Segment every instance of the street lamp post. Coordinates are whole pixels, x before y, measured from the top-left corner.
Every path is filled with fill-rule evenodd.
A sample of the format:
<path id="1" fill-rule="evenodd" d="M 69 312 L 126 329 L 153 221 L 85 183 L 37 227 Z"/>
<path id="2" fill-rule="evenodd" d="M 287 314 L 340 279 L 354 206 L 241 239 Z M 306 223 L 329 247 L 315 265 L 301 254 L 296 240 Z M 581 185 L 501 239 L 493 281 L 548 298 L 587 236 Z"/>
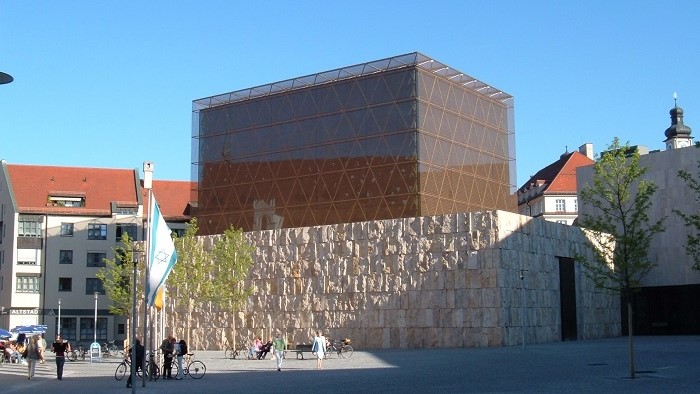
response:
<path id="1" fill-rule="evenodd" d="M 61 333 L 61 303 L 62 301 L 60 297 L 58 300 L 58 322 L 57 331 L 57 335 L 60 335 Z"/>
<path id="2" fill-rule="evenodd" d="M 94 343 L 97 343 L 97 316 L 98 296 L 98 292 L 94 292 L 95 307 L 94 308 Z"/>
<path id="3" fill-rule="evenodd" d="M 136 327 L 135 320 L 137 312 L 136 299 L 137 271 L 138 257 L 139 259 L 138 251 L 132 251 L 133 255 L 133 267 L 132 298 L 131 331 L 131 340 L 130 340 L 132 352 L 131 353 L 131 371 L 132 393 L 135 393 L 136 382 L 134 377 L 137 369 L 136 362 L 137 362 L 136 351 L 137 346 L 135 341 L 136 337 Z M 145 381 L 145 371 L 141 371 L 143 375 Z"/>

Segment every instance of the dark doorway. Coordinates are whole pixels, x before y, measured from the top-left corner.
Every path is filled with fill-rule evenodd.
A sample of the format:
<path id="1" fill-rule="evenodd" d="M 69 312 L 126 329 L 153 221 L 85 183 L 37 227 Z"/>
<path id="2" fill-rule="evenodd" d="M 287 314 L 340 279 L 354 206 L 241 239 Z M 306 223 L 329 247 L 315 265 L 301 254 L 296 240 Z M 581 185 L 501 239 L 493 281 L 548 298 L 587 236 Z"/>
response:
<path id="1" fill-rule="evenodd" d="M 560 306 L 561 314 L 562 341 L 572 341 L 577 339 L 576 297 L 575 272 L 573 258 L 559 257 L 559 269 L 561 302 Z"/>

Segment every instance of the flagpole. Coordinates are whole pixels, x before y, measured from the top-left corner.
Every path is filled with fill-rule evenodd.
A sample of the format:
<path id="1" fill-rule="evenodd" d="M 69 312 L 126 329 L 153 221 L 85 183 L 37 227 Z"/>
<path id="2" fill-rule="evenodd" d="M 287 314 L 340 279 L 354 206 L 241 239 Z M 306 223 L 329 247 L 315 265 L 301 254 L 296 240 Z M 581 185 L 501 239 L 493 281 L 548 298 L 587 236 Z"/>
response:
<path id="1" fill-rule="evenodd" d="M 144 316 L 143 320 L 144 324 L 143 329 L 143 346 L 153 352 L 153 346 L 149 346 L 147 334 L 148 328 L 148 304 L 147 299 L 148 295 L 147 292 L 149 277 L 149 269 L 151 262 L 150 250 L 151 236 L 151 220 L 152 214 L 151 210 L 152 190 L 150 187 L 148 190 L 148 206 L 149 211 L 147 215 L 146 248 L 146 261 L 144 273 Z M 146 375 L 151 371 L 146 371 L 146 358 L 144 356 L 142 368 L 144 378 L 142 380 L 142 387 L 146 387 Z M 149 361 L 150 357 L 148 357 Z"/>

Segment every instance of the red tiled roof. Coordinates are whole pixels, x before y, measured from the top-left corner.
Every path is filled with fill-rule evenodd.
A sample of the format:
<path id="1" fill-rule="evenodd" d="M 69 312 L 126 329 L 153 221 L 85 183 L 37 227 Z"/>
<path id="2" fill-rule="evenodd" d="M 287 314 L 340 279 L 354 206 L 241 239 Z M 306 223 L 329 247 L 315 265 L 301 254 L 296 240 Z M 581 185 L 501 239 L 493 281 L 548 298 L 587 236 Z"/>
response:
<path id="1" fill-rule="evenodd" d="M 194 191 L 196 188 L 196 182 L 186 181 L 153 180 L 153 193 L 164 217 L 166 221 L 189 220 L 190 216 L 189 208 L 190 202 L 194 202 Z M 147 217 L 148 213 L 148 206 L 147 189 L 142 189 L 144 209 L 144 216 Z"/>
<path id="2" fill-rule="evenodd" d="M 519 189 L 519 193 L 526 192 L 530 185 L 537 184 L 538 181 L 544 181 L 544 186 L 540 194 L 552 193 L 563 194 L 569 193 L 573 194 L 577 193 L 576 175 L 576 168 L 582 166 L 593 164 L 596 162 L 585 155 L 577 151 L 573 152 L 564 154 L 555 162 L 543 168 L 534 175 Z"/>
<path id="3" fill-rule="evenodd" d="M 126 204 L 138 204 L 138 195 L 136 190 L 138 175 L 135 169 L 116 169 L 46 166 L 7 164 L 8 177 L 13 190 L 18 212 L 23 213 L 41 213 L 59 215 L 90 215 L 94 216 L 111 215 L 111 202 L 118 202 Z M 85 197 L 85 207 L 68 207 L 52 206 L 49 202 L 49 196 L 76 197 Z"/>

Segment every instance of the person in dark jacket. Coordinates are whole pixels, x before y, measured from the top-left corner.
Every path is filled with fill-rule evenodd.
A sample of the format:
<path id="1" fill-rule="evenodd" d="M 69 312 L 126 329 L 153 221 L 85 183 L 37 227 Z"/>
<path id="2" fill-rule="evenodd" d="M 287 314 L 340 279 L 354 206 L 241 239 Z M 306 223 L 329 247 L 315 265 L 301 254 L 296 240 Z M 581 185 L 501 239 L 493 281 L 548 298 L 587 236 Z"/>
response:
<path id="1" fill-rule="evenodd" d="M 134 341 L 136 353 L 136 364 L 133 371 L 137 372 L 140 370 L 143 364 L 145 355 L 145 349 L 143 345 L 141 345 L 140 341 L 137 337 Z M 132 384 L 132 376 L 130 370 L 129 378 L 126 385 L 127 388 L 131 388 Z M 128 352 L 130 360 L 132 356 L 131 347 Z"/>

